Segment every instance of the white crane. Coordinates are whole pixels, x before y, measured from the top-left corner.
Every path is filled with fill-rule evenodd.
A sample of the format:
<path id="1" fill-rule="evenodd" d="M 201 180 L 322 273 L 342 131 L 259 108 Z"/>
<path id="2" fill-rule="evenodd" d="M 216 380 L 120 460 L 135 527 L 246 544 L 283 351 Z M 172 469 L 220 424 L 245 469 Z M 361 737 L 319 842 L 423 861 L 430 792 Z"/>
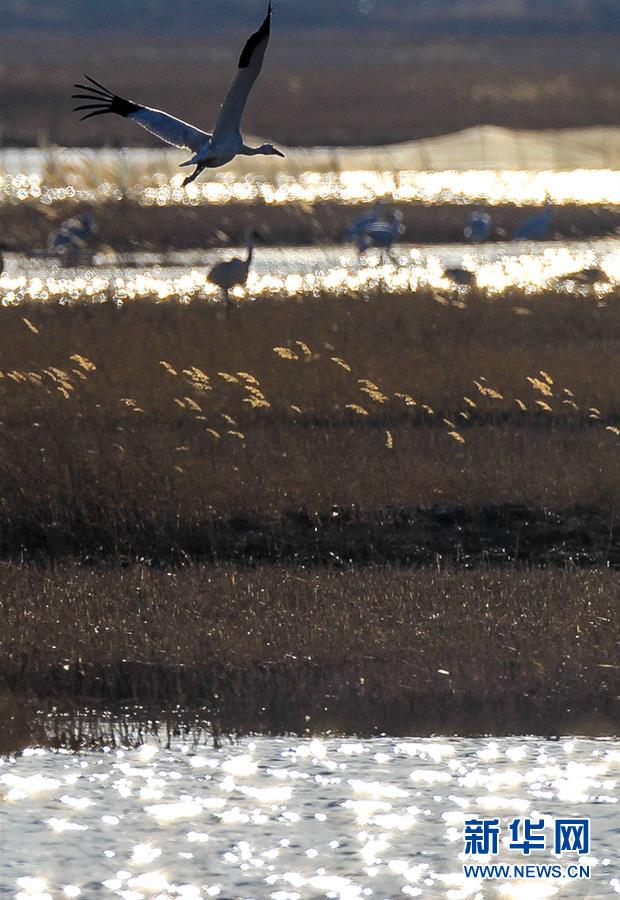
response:
<path id="1" fill-rule="evenodd" d="M 147 107 L 116 95 L 87 75 L 90 85 L 79 84 L 73 85 L 83 93 L 73 94 L 71 98 L 90 102 L 75 107 L 74 111 L 91 110 L 82 116 L 82 120 L 107 113 L 114 113 L 134 121 L 166 143 L 193 151 L 194 155 L 180 166 L 196 166 L 195 171 L 184 180 L 183 187 L 196 179 L 205 168 L 216 168 L 228 164 L 235 156 L 273 155 L 284 157 L 282 152 L 269 143 L 256 147 L 246 146 L 240 132 L 241 120 L 251 90 L 260 73 L 269 40 L 273 4 L 269 1 L 266 17 L 261 26 L 247 41 L 239 59 L 238 69 L 220 111 L 212 134 L 201 130 L 162 111 Z"/>
<path id="2" fill-rule="evenodd" d="M 56 256 L 62 266 L 92 265 L 94 251 L 93 244 L 93 239 L 98 231 L 98 226 L 94 216 L 90 210 L 62 222 L 59 228 L 50 234 L 47 244 L 47 253 Z"/>
<path id="3" fill-rule="evenodd" d="M 394 242 L 405 233 L 405 227 L 403 223 L 403 215 L 399 210 L 390 209 L 384 218 L 369 218 L 365 224 L 356 223 L 354 236 L 358 251 L 363 253 L 372 246 L 384 252 L 391 253 Z"/>
<path id="4" fill-rule="evenodd" d="M 93 237 L 99 230 L 94 216 L 90 210 L 74 217 L 63 221 L 58 229 L 49 236 L 48 243 L 48 252 L 55 254 L 84 251 Z"/>
<path id="5" fill-rule="evenodd" d="M 481 243 L 488 240 L 492 232 L 493 226 L 493 222 L 490 214 L 480 208 L 476 208 L 471 214 L 468 219 L 464 229 L 464 236 L 466 240 L 475 243 Z"/>
<path id="6" fill-rule="evenodd" d="M 359 237 L 368 226 L 380 220 L 382 211 L 382 201 L 377 199 L 371 211 L 356 219 L 347 230 L 347 237 L 351 239 Z"/>
<path id="7" fill-rule="evenodd" d="M 244 259 L 236 257 L 216 263 L 207 274 L 207 280 L 221 288 L 228 309 L 230 305 L 230 290 L 237 285 L 246 285 L 251 264 L 253 259 L 255 235 L 254 231 L 248 231 L 246 235 L 246 255 Z"/>

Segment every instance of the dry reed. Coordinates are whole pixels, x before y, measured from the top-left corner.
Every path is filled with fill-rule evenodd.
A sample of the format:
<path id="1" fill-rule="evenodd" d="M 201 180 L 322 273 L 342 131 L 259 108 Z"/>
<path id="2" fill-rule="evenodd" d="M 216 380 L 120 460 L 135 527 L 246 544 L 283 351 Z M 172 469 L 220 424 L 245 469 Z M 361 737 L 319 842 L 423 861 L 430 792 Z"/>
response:
<path id="1" fill-rule="evenodd" d="M 614 295 L 601 302 L 583 297 L 510 295 L 493 301 L 475 294 L 457 303 L 424 293 L 415 296 L 329 297 L 238 303 L 226 319 L 218 303 L 162 304 L 137 300 L 117 309 L 113 304 L 33 305 L 2 309 L 0 466 L 1 552 L 165 554 L 191 548 L 216 554 L 223 522 L 245 517 L 264 524 L 292 515 L 329 518 L 333 507 L 352 507 L 361 521 L 386 509 L 516 506 L 559 511 L 580 507 L 601 510 L 601 520 L 583 548 L 597 544 L 593 559 L 615 559 L 614 512 L 619 506 L 620 397 L 615 368 L 620 340 L 620 307 Z"/>
<path id="2" fill-rule="evenodd" d="M 547 570 L 477 572 L 383 567 L 351 572 L 267 566 L 249 570 L 228 565 L 159 570 L 143 566 L 94 570 L 72 565 L 51 569 L 10 565 L 0 568 L 0 606 L 3 622 L 0 644 L 0 689 L 48 708 L 55 703 L 61 709 L 143 707 L 135 713 L 138 721 L 157 711 L 183 709 L 186 723 L 201 717 L 223 732 L 312 732 L 328 730 L 369 733 L 482 733 L 617 733 L 620 727 L 618 647 L 620 638 L 615 607 L 620 582 L 618 573 Z"/>

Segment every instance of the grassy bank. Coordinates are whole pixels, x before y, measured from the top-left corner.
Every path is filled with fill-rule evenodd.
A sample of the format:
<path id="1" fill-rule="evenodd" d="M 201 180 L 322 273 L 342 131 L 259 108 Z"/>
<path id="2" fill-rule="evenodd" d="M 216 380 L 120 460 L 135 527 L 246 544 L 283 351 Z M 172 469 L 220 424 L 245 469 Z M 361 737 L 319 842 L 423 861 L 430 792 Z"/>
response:
<path id="1" fill-rule="evenodd" d="M 135 720 L 146 728 L 153 711 L 177 711 L 178 723 L 210 722 L 216 732 L 343 732 L 407 734 L 450 733 L 619 733 L 620 727 L 618 647 L 620 639 L 615 609 L 620 583 L 619 573 L 548 570 L 468 571 L 382 567 L 350 572 L 271 566 L 250 569 L 231 566 L 193 566 L 163 571 L 144 566 L 96 569 L 69 565 L 51 569 L 7 564 L 0 569 L 0 689 L 5 705 L 5 740 L 28 720 L 14 707 L 16 697 L 45 709 L 55 705 L 72 715 L 51 717 L 47 738 L 68 742 L 79 709 L 134 707 Z"/>
<path id="2" fill-rule="evenodd" d="M 42 304 L 1 309 L 0 550 L 4 554 L 116 556 L 237 558 L 255 552 L 256 558 L 322 560 L 325 552 L 349 559 L 426 559 L 436 552 L 451 559 L 488 553 L 514 559 L 529 546 L 526 559 L 613 562 L 619 554 L 614 512 L 620 507 L 619 453 L 620 395 L 615 371 L 620 341 L 620 305 L 615 294 L 605 298 L 509 295 L 493 301 L 475 293 L 463 300 L 423 293 L 240 302 L 224 317 L 220 304 L 136 301 L 123 306 Z"/>
<path id="3" fill-rule="evenodd" d="M 108 741 L 114 732 L 128 742 L 155 727 L 213 733 L 337 731 L 367 733 L 619 733 L 618 624 L 620 389 L 615 375 L 620 339 L 619 297 L 508 294 L 494 299 L 472 293 L 328 296 L 235 303 L 228 314 L 215 302 L 43 303 L 0 308 L 0 709 L 2 750 L 38 741 L 78 747 Z"/>
<path id="4" fill-rule="evenodd" d="M 272 205 L 258 202 L 215 204 L 200 207 L 168 206 L 143 206 L 127 201 L 97 204 L 95 213 L 98 225 L 97 246 L 121 252 L 182 250 L 243 244 L 248 227 L 255 227 L 266 244 L 288 246 L 343 242 L 352 220 L 372 210 L 372 205 L 350 206 L 333 202 Z M 60 203 L 50 207 L 32 203 L 0 204 L 0 228 L 6 248 L 25 253 L 45 249 L 50 234 L 63 220 L 86 208 L 75 204 Z M 426 205 L 415 203 L 399 203 L 398 207 L 403 214 L 406 241 L 419 244 L 461 242 L 471 207 L 453 204 Z M 568 205 L 557 208 L 550 237 L 566 239 L 596 238 L 616 234 L 620 229 L 620 208 L 612 206 L 587 206 Z M 506 239 L 526 216 L 534 212 L 533 208 L 504 205 L 491 209 L 494 222 L 493 240 Z"/>

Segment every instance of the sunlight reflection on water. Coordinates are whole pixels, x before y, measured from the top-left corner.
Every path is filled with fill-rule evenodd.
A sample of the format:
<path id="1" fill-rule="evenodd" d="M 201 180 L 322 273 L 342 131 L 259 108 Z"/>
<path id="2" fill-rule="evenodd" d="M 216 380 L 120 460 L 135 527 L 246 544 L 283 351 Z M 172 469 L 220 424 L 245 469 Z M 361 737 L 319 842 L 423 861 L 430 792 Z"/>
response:
<path id="1" fill-rule="evenodd" d="M 618 778 L 620 774 L 620 743 L 609 740 L 573 739 L 555 742 L 529 738 L 473 739 L 335 739 L 257 738 L 217 750 L 179 745 L 171 750 L 148 745 L 139 750 L 75 754 L 34 751 L 0 763 L 0 829 L 4 841 L 0 892 L 25 900 L 66 897 L 177 898 L 289 898 L 324 897 L 343 898 L 412 896 L 458 898 L 475 897 L 605 897 L 620 891 L 617 868 Z M 505 831 L 509 820 L 520 814 L 543 819 L 548 830 L 553 816 L 591 816 L 592 853 L 580 860 L 592 866 L 592 882 L 517 881 L 465 883 L 462 823 L 471 816 L 498 816 Z M 497 862 L 521 862 L 504 839 Z M 532 852 L 527 862 L 556 862 L 549 850 Z"/>
<path id="2" fill-rule="evenodd" d="M 378 289 L 397 294 L 428 288 L 444 292 L 455 286 L 446 268 L 464 268 L 473 275 L 476 285 L 491 294 L 498 294 L 512 287 L 528 293 L 549 289 L 602 297 L 620 284 L 620 240 L 602 240 L 592 242 L 575 242 L 490 244 L 485 246 L 451 245 L 420 247 L 398 246 L 390 260 L 372 252 L 361 258 L 355 251 L 336 247 L 258 250 L 246 289 L 235 289 L 235 296 L 240 299 L 268 296 L 291 297 L 324 293 L 344 294 L 370 291 Z M 0 303 L 10 305 L 31 301 L 44 302 L 57 299 L 68 301 L 81 299 L 104 300 L 112 296 L 118 303 L 149 296 L 164 300 L 175 298 L 185 300 L 218 297 L 218 289 L 207 281 L 207 269 L 218 259 L 244 251 L 205 252 L 170 253 L 165 259 L 171 265 L 160 265 L 163 258 L 138 254 L 126 258 L 125 267 L 114 257 L 96 256 L 92 269 L 60 268 L 54 260 L 8 257 L 6 271 L 0 278 Z M 569 277 L 585 270 L 594 272 L 595 284 L 582 284 Z"/>
<path id="3" fill-rule="evenodd" d="M 125 199 L 147 206 L 189 205 L 194 206 L 235 202 L 274 204 L 332 202 L 355 204 L 386 198 L 399 202 L 446 203 L 468 203 L 483 202 L 491 206 L 506 203 L 521 205 L 540 204 L 548 197 L 556 204 L 599 204 L 620 205 L 620 171 L 609 169 L 579 169 L 572 171 L 482 170 L 460 171 L 380 171 L 304 172 L 294 175 L 280 175 L 269 178 L 263 175 L 218 173 L 182 188 L 183 174 L 147 170 L 130 174 L 102 172 L 98 175 L 95 169 L 85 165 L 83 172 L 56 173 L 52 179 L 43 172 L 0 173 L 0 203 L 16 203 L 37 201 L 45 205 L 68 201 L 94 204 Z"/>

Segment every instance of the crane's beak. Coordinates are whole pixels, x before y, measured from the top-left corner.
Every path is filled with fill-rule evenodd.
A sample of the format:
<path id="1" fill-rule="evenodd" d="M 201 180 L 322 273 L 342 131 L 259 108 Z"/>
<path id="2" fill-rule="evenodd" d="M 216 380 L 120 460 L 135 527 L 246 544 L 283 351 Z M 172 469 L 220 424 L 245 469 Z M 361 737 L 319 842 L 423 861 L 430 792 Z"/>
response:
<path id="1" fill-rule="evenodd" d="M 282 158 L 285 158 L 285 154 L 280 151 L 276 148 L 274 148 L 274 154 Z"/>

